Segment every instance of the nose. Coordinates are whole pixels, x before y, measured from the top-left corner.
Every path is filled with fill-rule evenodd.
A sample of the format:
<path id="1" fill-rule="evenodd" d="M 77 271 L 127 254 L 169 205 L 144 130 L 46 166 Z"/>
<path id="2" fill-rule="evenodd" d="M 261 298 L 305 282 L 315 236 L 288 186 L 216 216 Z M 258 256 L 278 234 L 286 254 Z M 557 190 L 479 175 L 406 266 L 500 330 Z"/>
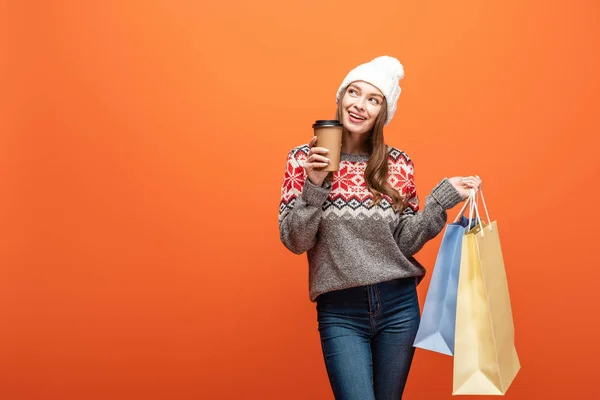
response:
<path id="1" fill-rule="evenodd" d="M 354 105 L 358 110 L 363 111 L 365 107 L 364 108 L 365 103 L 365 99 L 362 97 L 358 97 L 360 98 L 357 98 L 355 103 Z"/>

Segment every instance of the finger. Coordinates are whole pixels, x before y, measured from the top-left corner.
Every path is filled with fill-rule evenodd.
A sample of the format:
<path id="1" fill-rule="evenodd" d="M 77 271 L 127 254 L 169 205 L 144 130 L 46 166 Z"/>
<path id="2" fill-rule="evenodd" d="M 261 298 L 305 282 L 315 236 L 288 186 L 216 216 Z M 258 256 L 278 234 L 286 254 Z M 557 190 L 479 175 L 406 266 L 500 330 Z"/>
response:
<path id="1" fill-rule="evenodd" d="M 479 176 L 476 175 L 468 178 L 472 181 L 475 182 L 480 185 L 482 182 L 481 178 Z"/>
<path id="2" fill-rule="evenodd" d="M 313 154 L 308 158 L 309 162 L 317 162 L 330 163 L 330 160 L 327 158 L 323 156 L 315 154 Z"/>
<path id="3" fill-rule="evenodd" d="M 328 149 L 320 147 L 312 147 L 310 151 L 310 154 L 326 154 L 330 151 Z"/>
<path id="4" fill-rule="evenodd" d="M 469 188 L 476 189 L 480 186 L 479 185 L 477 182 L 473 181 L 465 181 L 461 183 L 466 187 Z"/>
<path id="5" fill-rule="evenodd" d="M 481 185 L 482 181 L 480 178 L 476 177 L 469 178 L 469 181 L 472 182 L 477 183 L 475 184 Z"/>
<path id="6" fill-rule="evenodd" d="M 304 168 L 308 170 L 309 169 L 320 169 L 324 168 L 328 166 L 328 163 L 314 162 L 310 163 L 305 163 Z"/>
<path id="7" fill-rule="evenodd" d="M 317 136 L 313 136 L 313 137 L 308 144 L 309 148 L 311 148 L 316 144 L 317 140 Z"/>

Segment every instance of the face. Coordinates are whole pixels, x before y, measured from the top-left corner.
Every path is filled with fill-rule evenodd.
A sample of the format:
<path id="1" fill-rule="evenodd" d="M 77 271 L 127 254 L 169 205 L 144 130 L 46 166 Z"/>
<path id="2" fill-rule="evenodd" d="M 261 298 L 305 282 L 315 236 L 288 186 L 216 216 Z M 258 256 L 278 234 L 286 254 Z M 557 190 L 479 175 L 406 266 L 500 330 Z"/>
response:
<path id="1" fill-rule="evenodd" d="M 373 127 L 382 107 L 384 97 L 379 89 L 368 83 L 360 81 L 356 81 L 349 85 L 342 100 L 342 114 L 341 119 L 344 126 L 349 132 L 357 134 L 362 134 L 370 131 Z"/>

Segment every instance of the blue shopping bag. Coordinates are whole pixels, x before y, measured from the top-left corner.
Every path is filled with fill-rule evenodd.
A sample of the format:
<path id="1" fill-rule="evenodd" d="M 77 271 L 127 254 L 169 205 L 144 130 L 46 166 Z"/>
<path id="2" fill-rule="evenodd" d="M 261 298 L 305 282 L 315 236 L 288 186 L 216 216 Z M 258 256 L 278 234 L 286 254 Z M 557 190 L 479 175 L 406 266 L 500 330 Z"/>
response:
<path id="1" fill-rule="evenodd" d="M 469 224 L 469 218 L 462 216 L 455 222 L 447 225 L 442 240 L 433 271 L 428 291 L 424 305 L 420 323 L 414 343 L 415 347 L 452 356 L 454 352 L 454 346 L 456 315 L 457 295 L 463 237 Z M 471 219 L 471 227 L 476 226 L 476 221 Z"/>

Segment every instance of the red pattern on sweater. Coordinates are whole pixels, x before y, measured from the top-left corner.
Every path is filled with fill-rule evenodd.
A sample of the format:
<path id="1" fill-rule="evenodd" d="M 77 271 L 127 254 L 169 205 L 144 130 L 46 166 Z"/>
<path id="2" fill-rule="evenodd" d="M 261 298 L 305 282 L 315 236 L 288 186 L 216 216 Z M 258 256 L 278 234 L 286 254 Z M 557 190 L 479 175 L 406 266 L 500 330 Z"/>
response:
<path id="1" fill-rule="evenodd" d="M 358 161 L 342 160 L 340 164 L 340 170 L 333 174 L 331 191 L 328 197 L 328 203 L 335 203 L 337 209 L 342 209 L 346 206 L 356 209 L 360 207 L 367 209 L 371 208 L 370 204 L 373 196 L 367 187 L 364 175 L 367 164 L 367 161 Z M 404 152 L 392 147 L 388 147 L 388 182 L 405 198 L 406 211 L 416 213 L 419 209 L 419 203 L 414 180 L 414 166 L 412 161 Z M 301 193 L 306 177 L 306 172 L 303 166 L 308 156 L 309 150 L 308 146 L 304 145 L 294 149 L 289 153 L 282 188 L 280 213 L 292 206 L 294 201 Z M 383 206 L 391 204 L 391 199 L 384 194 Z"/>

